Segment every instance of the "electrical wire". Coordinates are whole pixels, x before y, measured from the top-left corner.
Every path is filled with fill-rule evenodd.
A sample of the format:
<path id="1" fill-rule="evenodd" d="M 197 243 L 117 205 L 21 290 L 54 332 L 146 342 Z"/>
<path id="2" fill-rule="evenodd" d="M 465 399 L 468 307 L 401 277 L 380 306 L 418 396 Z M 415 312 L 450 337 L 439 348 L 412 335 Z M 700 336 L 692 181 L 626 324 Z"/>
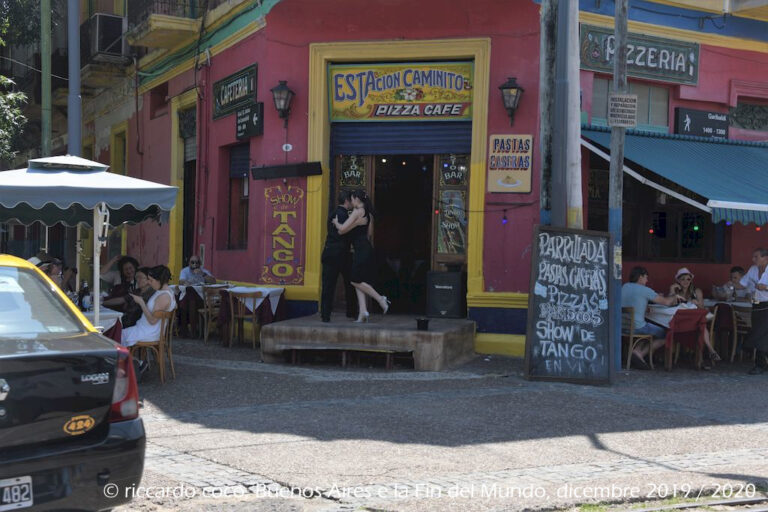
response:
<path id="1" fill-rule="evenodd" d="M 0 56 L 0 59 L 9 61 L 27 68 L 42 74 L 42 70 L 36 68 L 23 62 L 19 61 L 15 59 L 3 56 Z M 68 81 L 68 78 L 53 74 L 50 76 L 56 78 L 63 80 Z"/>

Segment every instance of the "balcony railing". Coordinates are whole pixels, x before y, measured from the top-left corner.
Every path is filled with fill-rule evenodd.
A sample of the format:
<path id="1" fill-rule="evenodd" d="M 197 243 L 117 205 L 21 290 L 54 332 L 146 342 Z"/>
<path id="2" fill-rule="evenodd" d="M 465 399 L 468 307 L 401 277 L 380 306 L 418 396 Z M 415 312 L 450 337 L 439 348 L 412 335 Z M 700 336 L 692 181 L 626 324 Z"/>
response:
<path id="1" fill-rule="evenodd" d="M 202 15 L 202 10 L 203 0 L 131 0 L 128 4 L 128 24 L 130 30 L 146 21 L 150 15 L 154 14 L 185 18 L 195 19 Z"/>

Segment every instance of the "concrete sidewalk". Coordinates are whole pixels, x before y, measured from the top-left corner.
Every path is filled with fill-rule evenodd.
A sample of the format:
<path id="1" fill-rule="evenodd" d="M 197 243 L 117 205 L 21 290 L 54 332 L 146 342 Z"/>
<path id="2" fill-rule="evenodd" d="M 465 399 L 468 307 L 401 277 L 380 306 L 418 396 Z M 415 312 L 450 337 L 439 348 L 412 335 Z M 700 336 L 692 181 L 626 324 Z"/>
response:
<path id="1" fill-rule="evenodd" d="M 768 376 L 746 376 L 749 364 L 722 364 L 709 372 L 680 368 L 670 372 L 622 372 L 613 386 L 597 387 L 524 381 L 521 359 L 482 356 L 452 372 L 424 373 L 403 369 L 387 372 L 380 368 L 343 369 L 333 365 L 282 366 L 259 363 L 258 352 L 246 347 L 224 348 L 196 340 L 183 340 L 175 344 L 177 379 L 161 386 L 154 375 L 141 388 L 148 445 L 144 485 L 154 490 L 150 499 L 145 492 L 125 510 L 402 510 L 406 511 L 558 509 L 599 502 L 618 503 L 704 497 L 717 492 L 731 498 L 752 496 L 768 489 Z"/>

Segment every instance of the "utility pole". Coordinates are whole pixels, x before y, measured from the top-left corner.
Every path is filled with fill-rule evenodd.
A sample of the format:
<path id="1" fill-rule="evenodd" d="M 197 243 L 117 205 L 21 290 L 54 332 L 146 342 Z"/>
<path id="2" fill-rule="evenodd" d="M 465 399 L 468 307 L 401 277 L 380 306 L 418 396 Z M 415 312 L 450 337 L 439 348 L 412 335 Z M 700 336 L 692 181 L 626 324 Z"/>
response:
<path id="1" fill-rule="evenodd" d="M 41 0 L 40 8 L 41 12 L 41 25 L 40 42 L 41 64 L 41 156 L 46 157 L 50 156 L 51 150 L 51 118 L 52 114 L 51 109 L 51 0 Z M 49 227 L 45 226 L 44 244 L 42 250 L 48 254 L 49 248 Z"/>
<path id="2" fill-rule="evenodd" d="M 578 31 L 578 0 L 562 0 L 557 4 L 557 26 L 555 64 L 555 85 L 554 116 L 552 130 L 552 163 L 551 198 L 552 226 L 582 228 L 581 171 L 580 165 L 579 116 Z"/>
<path id="3" fill-rule="evenodd" d="M 556 74 L 555 81 L 554 115 L 552 131 L 552 167 L 551 224 L 556 227 L 565 227 L 567 223 L 566 213 L 567 207 L 567 185 L 566 181 L 567 149 L 568 144 L 567 131 L 568 106 L 567 102 L 569 86 L 567 68 L 569 22 L 567 13 L 569 1 L 565 0 L 558 3 L 555 63 Z"/>
<path id="4" fill-rule="evenodd" d="M 614 346 L 614 365 L 617 371 L 621 371 L 621 291 L 622 269 L 622 212 L 623 190 L 623 172 L 625 128 L 613 126 L 611 130 L 610 150 L 609 219 L 609 230 L 612 236 L 613 244 L 613 263 L 611 316 L 612 326 L 612 342 Z M 624 94 L 628 93 L 627 80 L 627 64 L 626 60 L 627 46 L 627 22 L 628 0 L 615 0 L 615 40 L 616 50 L 614 54 L 613 91 L 618 94 Z"/>
<path id="5" fill-rule="evenodd" d="M 81 119 L 80 74 L 80 43 L 79 0 L 68 0 L 67 9 L 68 55 L 68 84 L 69 82 L 67 120 L 68 154 L 77 156 L 81 156 L 82 151 L 81 130 Z"/>
<path id="6" fill-rule="evenodd" d="M 580 79 L 579 72 L 580 62 L 578 28 L 579 1 L 566 1 L 567 12 L 568 32 L 566 41 L 567 47 L 567 77 L 569 86 L 567 90 L 567 110 L 566 133 L 567 145 L 565 165 L 567 192 L 567 228 L 584 229 L 583 216 L 583 201 L 580 136 Z"/>
<path id="7" fill-rule="evenodd" d="M 41 37 L 40 41 L 41 63 L 41 138 L 41 156 L 44 157 L 50 156 L 51 132 L 51 0 L 41 0 Z"/>
<path id="8" fill-rule="evenodd" d="M 541 160 L 540 187 L 540 224 L 545 225 L 550 225 L 552 216 L 552 168 L 553 163 L 552 132 L 554 105 L 555 57 L 558 0 L 542 0 L 540 19 L 540 76 L 539 97 L 540 129 L 539 133 Z"/>

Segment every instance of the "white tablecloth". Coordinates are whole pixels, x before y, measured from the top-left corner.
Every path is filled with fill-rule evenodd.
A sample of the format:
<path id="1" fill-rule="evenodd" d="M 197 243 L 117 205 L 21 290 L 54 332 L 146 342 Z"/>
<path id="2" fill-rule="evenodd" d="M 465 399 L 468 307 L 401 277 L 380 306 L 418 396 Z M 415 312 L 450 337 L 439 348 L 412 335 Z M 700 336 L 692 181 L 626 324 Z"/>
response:
<path id="1" fill-rule="evenodd" d="M 123 313 L 102 306 L 100 309 L 100 319 L 99 326 L 93 325 L 96 327 L 101 327 L 105 331 L 111 328 L 121 317 Z M 84 316 L 93 324 L 94 320 L 94 310 L 83 312 Z"/>
<path id="2" fill-rule="evenodd" d="M 179 294 L 178 301 L 180 302 L 185 296 L 187 292 L 187 288 L 192 287 L 201 299 L 204 297 L 203 293 L 203 285 L 169 285 L 169 287 L 173 292 L 175 294 Z M 215 287 L 224 289 L 228 288 L 229 285 L 223 283 L 219 284 L 204 285 L 210 287 Z"/>
<path id="3" fill-rule="evenodd" d="M 749 301 L 743 301 L 745 300 L 737 301 L 730 301 L 711 299 L 704 299 L 703 303 L 705 307 L 713 307 L 719 303 L 726 303 L 733 306 L 743 307 L 747 307 L 751 308 L 753 304 Z"/>
<path id="4" fill-rule="evenodd" d="M 230 292 L 246 293 L 261 292 L 263 297 L 254 300 L 252 299 L 245 300 L 245 305 L 249 310 L 254 311 L 254 308 L 258 308 L 265 299 L 269 298 L 272 314 L 275 316 L 279 300 L 285 289 L 281 288 L 253 287 L 238 286 L 226 290 Z"/>

